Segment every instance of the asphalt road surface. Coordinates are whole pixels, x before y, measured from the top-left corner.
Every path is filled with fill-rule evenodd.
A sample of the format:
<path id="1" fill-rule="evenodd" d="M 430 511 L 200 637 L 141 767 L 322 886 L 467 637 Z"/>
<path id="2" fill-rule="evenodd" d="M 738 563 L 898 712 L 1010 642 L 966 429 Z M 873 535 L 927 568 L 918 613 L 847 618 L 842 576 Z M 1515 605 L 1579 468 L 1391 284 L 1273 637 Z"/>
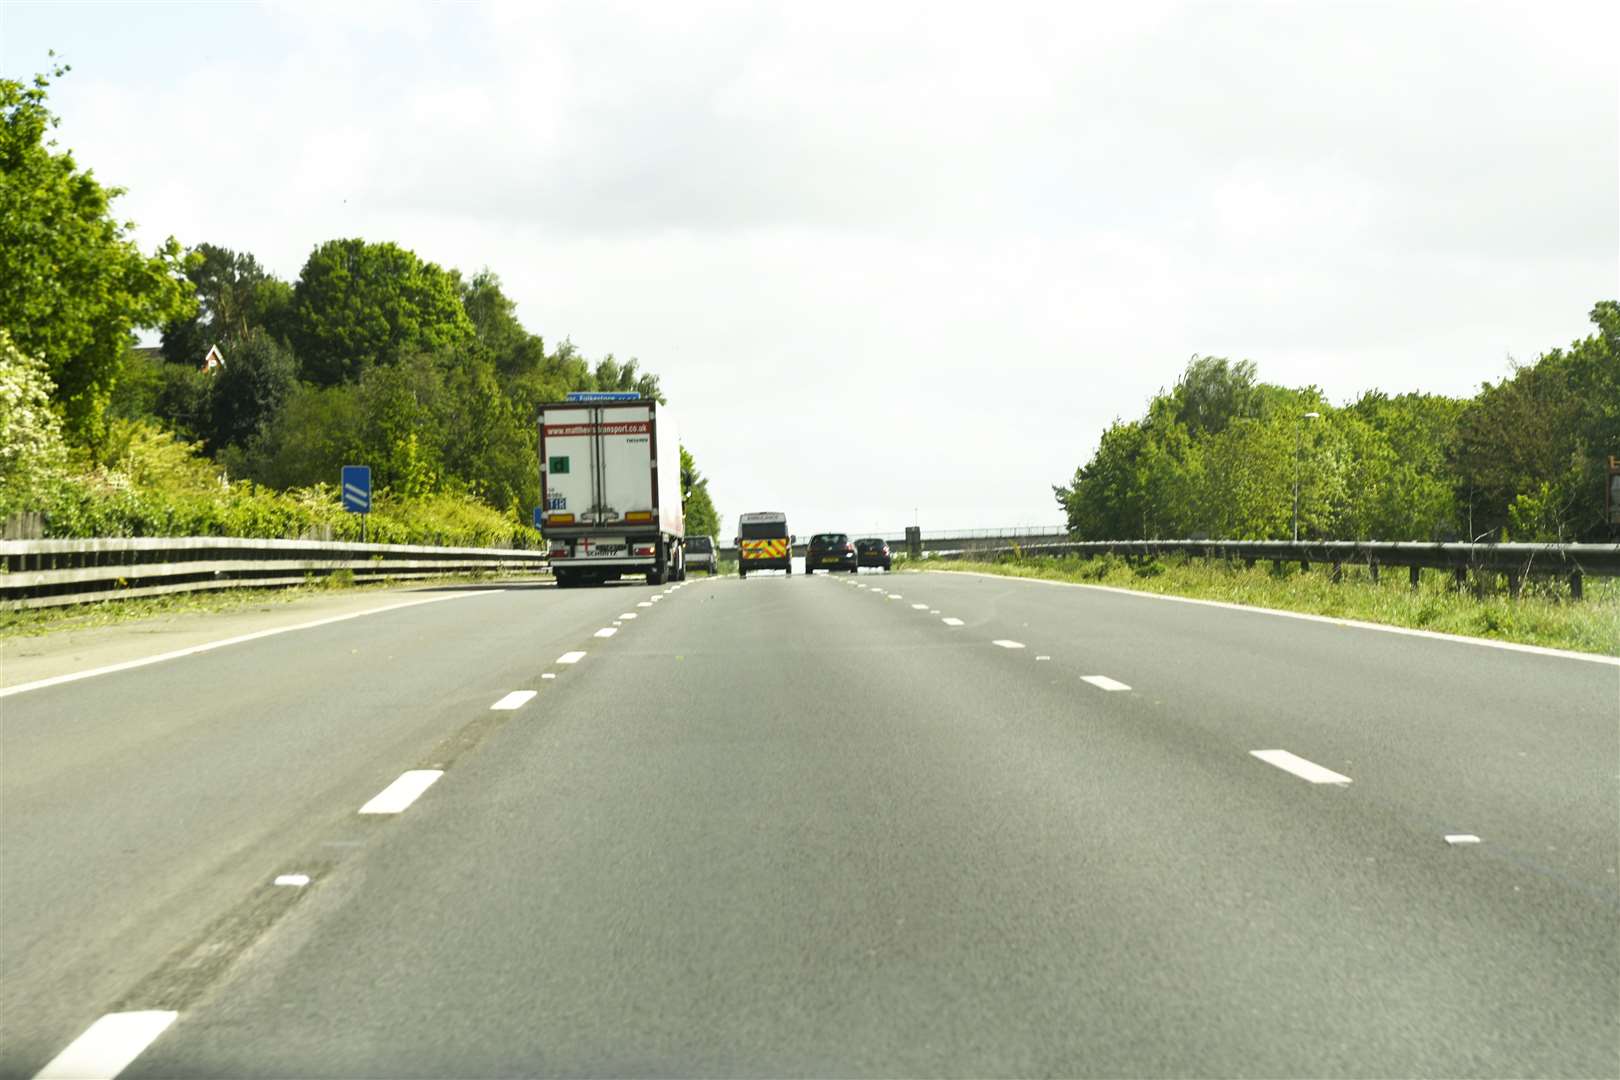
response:
<path id="1" fill-rule="evenodd" d="M 413 591 L 424 602 L 0 696 L 0 1075 L 455 1077 L 531 1075 L 1620 1076 L 1620 665 L 1045 583 L 935 573 L 805 578 L 803 574 L 561 591 L 547 586 Z"/>

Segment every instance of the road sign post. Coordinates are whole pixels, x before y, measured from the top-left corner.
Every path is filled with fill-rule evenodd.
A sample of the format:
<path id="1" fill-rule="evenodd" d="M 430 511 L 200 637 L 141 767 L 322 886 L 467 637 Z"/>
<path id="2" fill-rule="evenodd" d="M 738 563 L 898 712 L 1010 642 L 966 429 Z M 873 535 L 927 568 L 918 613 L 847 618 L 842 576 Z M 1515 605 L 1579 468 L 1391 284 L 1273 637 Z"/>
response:
<path id="1" fill-rule="evenodd" d="M 367 540 L 367 522 L 371 501 L 371 471 L 369 466 L 346 465 L 342 467 L 340 484 L 343 509 L 348 512 L 361 514 L 362 544 Z"/>

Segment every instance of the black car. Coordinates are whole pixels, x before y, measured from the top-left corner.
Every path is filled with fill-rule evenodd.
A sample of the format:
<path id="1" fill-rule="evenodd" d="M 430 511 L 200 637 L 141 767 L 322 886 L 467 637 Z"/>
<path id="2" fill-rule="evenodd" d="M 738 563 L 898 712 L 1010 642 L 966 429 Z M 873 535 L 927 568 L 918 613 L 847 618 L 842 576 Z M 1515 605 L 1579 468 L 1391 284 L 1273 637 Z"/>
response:
<path id="1" fill-rule="evenodd" d="M 835 533 L 826 533 L 813 535 L 806 550 L 805 570 L 808 575 L 818 570 L 857 572 L 857 559 L 856 550 L 847 534 Z"/>
<path id="2" fill-rule="evenodd" d="M 880 538 L 863 538 L 854 542 L 857 555 L 857 565 L 863 567 L 880 567 L 885 571 L 892 570 L 892 556 L 887 542 Z"/>

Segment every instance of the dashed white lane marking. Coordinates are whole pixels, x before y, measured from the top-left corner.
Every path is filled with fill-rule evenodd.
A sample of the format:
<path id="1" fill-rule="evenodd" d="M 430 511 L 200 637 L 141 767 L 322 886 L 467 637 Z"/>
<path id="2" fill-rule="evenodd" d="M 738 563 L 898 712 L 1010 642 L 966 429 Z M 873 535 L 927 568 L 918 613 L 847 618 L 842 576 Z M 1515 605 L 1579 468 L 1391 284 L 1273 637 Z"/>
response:
<path id="1" fill-rule="evenodd" d="M 1265 762 L 1313 783 L 1347 784 L 1352 782 L 1350 778 L 1300 757 L 1286 750 L 1273 749 L 1251 751 L 1251 755 Z"/>
<path id="2" fill-rule="evenodd" d="M 1471 834 L 1447 834 L 1444 838 L 1447 843 L 1452 845 L 1475 844 L 1480 843 L 1480 839 L 1477 835 Z"/>
<path id="3" fill-rule="evenodd" d="M 1035 658 L 1036 661 L 1048 661 L 1051 659 L 1049 655 L 1037 655 Z"/>
<path id="4" fill-rule="evenodd" d="M 490 706 L 490 710 L 516 710 L 538 695 L 536 690 L 516 690 L 507 694 Z"/>
<path id="5" fill-rule="evenodd" d="M 965 625 L 962 619 L 951 617 L 945 617 L 941 620 L 945 625 L 955 627 Z"/>
<path id="6" fill-rule="evenodd" d="M 1127 691 L 1132 688 L 1128 685 L 1108 677 L 1099 675 L 1082 676 L 1082 681 L 1106 691 Z"/>
<path id="7" fill-rule="evenodd" d="M 621 614 L 618 618 L 621 620 L 633 620 L 639 617 L 636 613 L 628 612 Z"/>
<path id="8" fill-rule="evenodd" d="M 996 639 L 991 643 L 1006 649 L 1021 649 L 1025 648 L 1024 644 L 1016 641 L 1004 639 Z"/>
<path id="9" fill-rule="evenodd" d="M 899 600 L 903 599 L 903 595 L 896 593 L 892 593 L 888 595 L 888 599 L 893 600 Z"/>
<path id="10" fill-rule="evenodd" d="M 560 664 L 576 664 L 586 655 L 586 651 L 569 651 L 560 656 L 556 662 Z"/>
<path id="11" fill-rule="evenodd" d="M 638 602 L 637 606 L 641 608 L 650 608 L 653 604 L 649 601 L 641 601 L 643 602 Z"/>
<path id="12" fill-rule="evenodd" d="M 97 1020 L 36 1074 L 36 1080 L 83 1080 L 87 1078 L 112 1078 L 121 1072 L 170 1026 L 179 1014 L 173 1011 L 132 1011 L 106 1014 Z"/>
<path id="13" fill-rule="evenodd" d="M 426 604 L 503 592 L 503 589 L 489 589 L 413 600 L 381 607 L 319 619 L 294 625 L 267 629 L 155 655 L 96 668 L 51 677 L 0 689 L 0 698 L 70 682 L 145 666 L 281 634 L 310 629 L 362 617 Z"/>
<path id="14" fill-rule="evenodd" d="M 443 770 L 408 770 L 385 789 L 360 808 L 359 814 L 391 814 L 401 812 L 413 803 L 443 775 Z"/>
<path id="15" fill-rule="evenodd" d="M 593 636 L 600 638 L 609 638 L 613 636 L 618 632 L 618 628 L 610 626 L 598 629 Z"/>
<path id="16" fill-rule="evenodd" d="M 545 673 L 541 675 L 542 679 L 548 680 L 552 680 L 556 678 L 556 675 L 553 673 Z"/>
<path id="17" fill-rule="evenodd" d="M 929 614 L 934 615 L 939 615 L 940 613 L 939 609 L 930 609 Z"/>
<path id="18" fill-rule="evenodd" d="M 277 886 L 285 886 L 300 887 L 307 886 L 310 882 L 310 876 L 303 874 L 283 874 L 276 877 L 272 883 Z"/>
<path id="19" fill-rule="evenodd" d="M 928 610 L 928 605 L 924 603 L 914 603 L 910 605 L 913 610 Z"/>

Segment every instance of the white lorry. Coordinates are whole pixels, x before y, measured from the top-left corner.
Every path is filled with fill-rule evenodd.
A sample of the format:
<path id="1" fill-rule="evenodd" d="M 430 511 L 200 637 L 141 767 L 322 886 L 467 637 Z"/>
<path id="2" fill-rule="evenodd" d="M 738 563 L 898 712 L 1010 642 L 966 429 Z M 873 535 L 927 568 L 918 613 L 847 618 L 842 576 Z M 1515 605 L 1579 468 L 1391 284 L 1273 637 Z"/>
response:
<path id="1" fill-rule="evenodd" d="M 539 411 L 540 521 L 553 573 L 559 587 L 598 583 L 628 574 L 644 575 L 651 585 L 684 578 L 684 520 L 681 499 L 679 442 L 675 423 L 667 408 L 637 394 L 579 393 L 562 402 L 543 404 Z"/>

